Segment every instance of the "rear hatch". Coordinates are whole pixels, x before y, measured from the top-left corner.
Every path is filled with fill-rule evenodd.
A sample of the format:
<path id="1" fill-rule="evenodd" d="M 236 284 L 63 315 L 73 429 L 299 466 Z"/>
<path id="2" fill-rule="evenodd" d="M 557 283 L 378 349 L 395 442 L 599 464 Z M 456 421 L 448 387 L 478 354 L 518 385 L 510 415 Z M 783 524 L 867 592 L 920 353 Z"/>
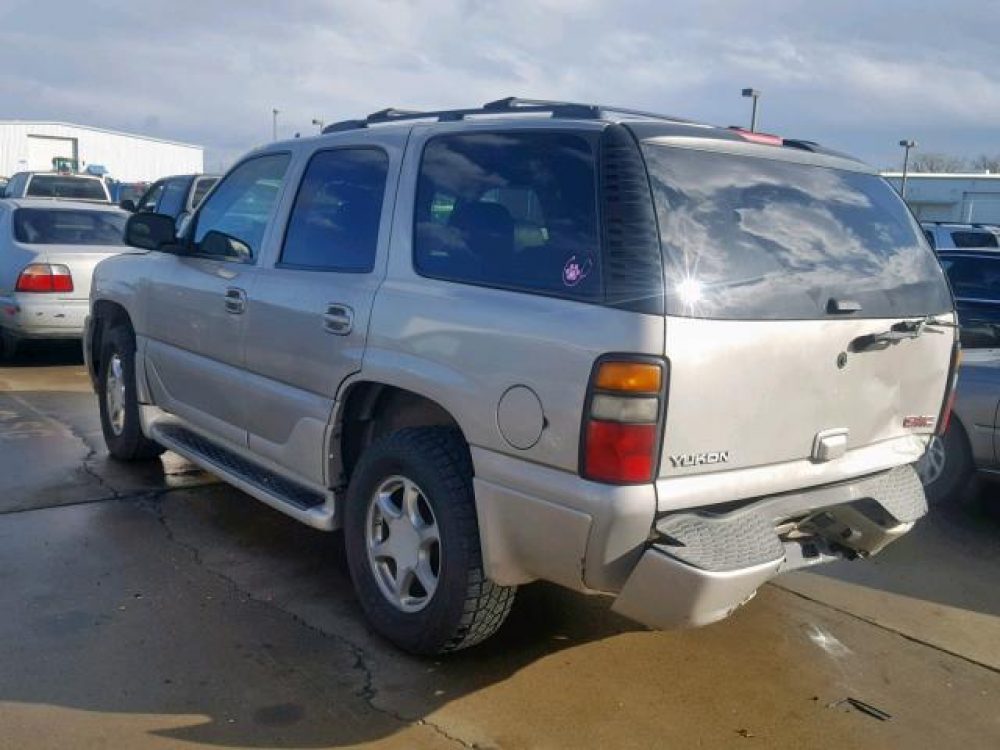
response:
<path id="1" fill-rule="evenodd" d="M 955 338 L 952 293 L 915 220 L 889 185 L 854 162 L 780 147 L 727 142 L 689 147 L 669 138 L 642 142 L 654 196 L 663 250 L 667 291 L 665 349 L 671 368 L 660 478 L 690 478 L 704 489 L 707 473 L 730 472 L 727 494 L 710 500 L 748 497 L 847 477 L 915 460 L 923 447 L 920 437 L 932 433 L 941 409 Z M 927 315 L 944 325 L 926 324 Z"/>

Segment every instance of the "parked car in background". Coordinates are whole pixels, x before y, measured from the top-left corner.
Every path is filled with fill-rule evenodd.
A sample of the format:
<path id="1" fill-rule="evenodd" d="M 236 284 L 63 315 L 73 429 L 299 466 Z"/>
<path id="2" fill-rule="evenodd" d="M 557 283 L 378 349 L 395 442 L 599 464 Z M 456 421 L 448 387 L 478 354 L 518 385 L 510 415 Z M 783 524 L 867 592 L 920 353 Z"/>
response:
<path id="1" fill-rule="evenodd" d="M 149 188 L 149 183 L 145 182 L 136 182 L 132 183 L 120 182 L 115 181 L 109 187 L 113 204 L 120 205 L 124 202 L 131 201 L 133 206 L 139 201 L 142 196 Z"/>
<path id="2" fill-rule="evenodd" d="M 171 216 L 178 225 L 196 209 L 210 189 L 220 178 L 216 175 L 178 175 L 161 179 L 153 183 L 141 196 L 138 200 L 131 203 L 125 200 L 120 203 L 121 207 L 127 210 L 146 213 L 157 213 Z"/>
<path id="3" fill-rule="evenodd" d="M 9 180 L 6 176 L 0 176 L 0 197 L 2 197 L 4 193 Z"/>
<path id="4" fill-rule="evenodd" d="M 941 251 L 956 249 L 1000 249 L 1000 227 L 992 225 L 943 222 L 922 222 L 922 226 L 925 236 L 933 249 Z"/>
<path id="5" fill-rule="evenodd" d="M 55 198 L 102 203 L 111 203 L 111 197 L 104 179 L 98 176 L 55 172 L 20 172 L 11 177 L 4 191 L 4 198 Z"/>
<path id="6" fill-rule="evenodd" d="M 950 280 L 955 296 L 964 358 L 959 372 L 956 400 L 950 424 L 943 437 L 933 440 L 917 467 L 930 500 L 942 500 L 960 495 L 977 469 L 988 476 L 1000 471 L 1000 437 L 997 432 L 1000 403 L 1000 253 L 985 251 L 942 251 L 938 257 Z"/>
<path id="7" fill-rule="evenodd" d="M 953 301 L 945 276 L 901 198 L 872 168 L 813 143 L 590 105 L 505 99 L 469 110 L 416 113 L 389 110 L 327 127 L 323 135 L 269 145 L 245 156 L 213 189 L 178 236 L 172 215 L 135 213 L 127 222 L 126 240 L 147 253 L 107 259 L 96 270 L 85 350 L 110 454 L 120 460 L 149 459 L 168 447 L 300 521 L 323 530 L 343 527 L 350 571 L 361 607 L 377 631 L 410 652 L 434 653 L 472 646 L 495 632 L 509 612 L 517 585 L 539 579 L 615 596 L 614 611 L 655 628 L 700 625 L 726 617 L 778 573 L 838 559 L 867 557 L 908 531 L 926 511 L 925 494 L 914 468 L 945 409 L 957 347 Z"/>
<path id="8" fill-rule="evenodd" d="M 37 199 L 0 199 L 0 356 L 11 357 L 23 339 L 77 339 L 81 337 L 86 316 L 93 269 L 103 259 L 128 250 L 121 239 L 128 214 L 112 206 L 99 206 L 94 203 Z"/>

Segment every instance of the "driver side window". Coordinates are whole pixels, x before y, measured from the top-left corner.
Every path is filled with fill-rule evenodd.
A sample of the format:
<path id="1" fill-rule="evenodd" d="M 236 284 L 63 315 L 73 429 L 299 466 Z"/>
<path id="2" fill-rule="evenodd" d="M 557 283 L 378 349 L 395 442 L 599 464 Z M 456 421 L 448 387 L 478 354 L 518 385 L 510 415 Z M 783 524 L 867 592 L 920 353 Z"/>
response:
<path id="1" fill-rule="evenodd" d="M 289 154 L 269 154 L 248 160 L 237 167 L 222 181 L 201 207 L 197 216 L 193 236 L 193 253 L 225 260 L 249 262 L 256 258 L 266 229 L 274 210 L 290 158 Z"/>

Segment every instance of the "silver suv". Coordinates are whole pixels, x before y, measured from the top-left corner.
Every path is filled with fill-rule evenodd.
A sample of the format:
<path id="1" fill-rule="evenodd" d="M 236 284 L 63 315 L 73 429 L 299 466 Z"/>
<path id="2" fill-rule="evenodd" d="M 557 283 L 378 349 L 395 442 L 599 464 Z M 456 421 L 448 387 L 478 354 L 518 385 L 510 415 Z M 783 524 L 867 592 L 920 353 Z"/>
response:
<path id="1" fill-rule="evenodd" d="M 343 528 L 352 577 L 362 607 L 377 631 L 411 652 L 432 653 L 468 647 L 491 635 L 506 618 L 517 586 L 539 579 L 616 597 L 613 609 L 652 627 L 699 625 L 725 617 L 780 572 L 842 558 L 868 557 L 908 530 L 927 508 L 914 465 L 944 415 L 957 352 L 952 293 L 917 224 L 895 192 L 868 167 L 814 144 L 599 106 L 505 99 L 476 109 L 418 113 L 389 110 L 327 127 L 320 137 L 273 144 L 248 154 L 219 182 L 178 238 L 171 217 L 137 213 L 126 226 L 127 243 L 150 252 L 104 260 L 96 270 L 86 350 L 110 453 L 128 461 L 174 450 L 281 511 L 319 529 Z"/>

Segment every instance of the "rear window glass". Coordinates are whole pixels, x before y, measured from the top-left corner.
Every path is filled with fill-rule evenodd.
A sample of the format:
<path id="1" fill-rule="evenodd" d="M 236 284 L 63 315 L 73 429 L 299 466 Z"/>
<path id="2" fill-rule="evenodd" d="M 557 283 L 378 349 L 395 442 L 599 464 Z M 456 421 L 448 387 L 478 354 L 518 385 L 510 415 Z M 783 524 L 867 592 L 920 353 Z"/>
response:
<path id="1" fill-rule="evenodd" d="M 726 319 L 807 319 L 825 317 L 831 301 L 852 301 L 862 306 L 856 317 L 911 316 L 945 312 L 951 308 L 951 295 L 936 259 L 919 234 L 921 230 L 895 191 L 882 179 L 873 175 L 754 157 L 646 144 L 644 150 L 654 193 L 667 275 L 667 310 L 674 315 Z"/>
<path id="2" fill-rule="evenodd" d="M 997 236 L 990 232 L 976 231 L 953 231 L 951 235 L 955 248 L 996 248 L 999 246 Z"/>
<path id="3" fill-rule="evenodd" d="M 511 132 L 439 136 L 429 141 L 423 153 L 418 185 L 415 224 L 415 264 L 420 274 L 449 280 L 591 301 L 601 300 L 600 249 L 596 200 L 596 172 L 592 142 L 580 135 L 548 132 Z"/>
<path id="4" fill-rule="evenodd" d="M 211 188 L 219 179 L 211 176 L 207 178 L 200 178 L 196 181 L 191 201 L 192 208 L 196 208 Z"/>
<path id="5" fill-rule="evenodd" d="M 90 179 L 70 176 L 54 175 L 35 175 L 29 182 L 26 195 L 30 197 L 42 197 L 102 201 L 108 200 L 103 183 L 98 179 Z"/>
<path id="6" fill-rule="evenodd" d="M 950 279 L 956 298 L 977 299 L 991 301 L 1000 301 L 1000 259 L 954 256 L 941 259 L 941 264 Z"/>
<path id="7" fill-rule="evenodd" d="M 14 211 L 13 224 L 15 239 L 24 244 L 63 245 L 122 245 L 126 216 L 120 213 L 105 211 L 88 211 L 65 209 L 49 209 L 21 208 Z"/>

